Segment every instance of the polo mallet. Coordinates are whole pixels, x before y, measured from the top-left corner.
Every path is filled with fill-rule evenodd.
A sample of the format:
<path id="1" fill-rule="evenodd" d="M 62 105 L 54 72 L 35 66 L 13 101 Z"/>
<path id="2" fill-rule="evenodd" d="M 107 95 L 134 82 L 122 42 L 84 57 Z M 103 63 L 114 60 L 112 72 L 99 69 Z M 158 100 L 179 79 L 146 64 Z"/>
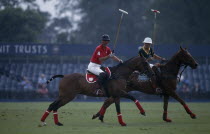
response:
<path id="1" fill-rule="evenodd" d="M 128 14 L 129 13 L 121 9 L 118 10 L 122 13 L 121 16 L 118 27 L 116 37 L 114 44 L 114 46 L 112 52 L 113 54 L 117 43 L 117 42 L 119 34 L 121 24 L 123 17 L 124 14 Z"/>
<path id="2" fill-rule="evenodd" d="M 154 14 L 154 23 L 153 36 L 153 51 L 154 49 L 155 40 L 156 34 L 156 26 L 157 28 L 156 23 L 157 13 L 160 13 L 160 11 L 152 9 L 151 10 Z"/>

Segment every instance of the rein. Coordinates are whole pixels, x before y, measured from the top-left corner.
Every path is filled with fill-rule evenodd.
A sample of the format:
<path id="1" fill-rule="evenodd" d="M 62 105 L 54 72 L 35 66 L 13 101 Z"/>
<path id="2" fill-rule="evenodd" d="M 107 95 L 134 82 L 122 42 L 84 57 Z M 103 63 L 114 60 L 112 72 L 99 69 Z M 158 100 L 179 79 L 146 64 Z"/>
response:
<path id="1" fill-rule="evenodd" d="M 180 67 L 184 66 L 184 67 L 180 73 L 179 73 L 175 76 L 173 77 L 177 79 L 178 77 L 178 81 L 179 83 L 182 75 L 182 74 L 187 67 L 188 65 L 181 64 Z M 164 73 L 169 73 L 170 75 L 170 72 L 164 71 Z M 171 72 L 172 73 L 175 75 L 175 73 Z M 176 63 L 175 62 L 175 64 L 176 64 Z M 167 77 L 167 79 L 168 79 L 168 78 Z"/>
<path id="2" fill-rule="evenodd" d="M 119 63 L 118 65 L 113 67 L 109 67 L 112 73 L 112 77 L 111 75 L 112 79 L 114 79 L 118 78 L 120 74 L 116 73 L 116 72 L 119 68 L 120 67 L 124 66 L 130 69 L 131 70 L 133 70 L 133 68 L 127 64 L 128 62 L 129 61 L 134 58 L 136 57 L 134 57 L 132 58 L 127 61 L 123 63 Z M 145 74 L 150 78 L 155 74 L 151 73 L 148 69 L 145 69 L 139 73 L 144 73 Z"/>
<path id="3" fill-rule="evenodd" d="M 180 82 L 180 81 L 182 74 L 187 67 L 189 65 L 184 65 L 184 67 L 180 74 L 179 74 L 178 78 L 178 82 Z"/>

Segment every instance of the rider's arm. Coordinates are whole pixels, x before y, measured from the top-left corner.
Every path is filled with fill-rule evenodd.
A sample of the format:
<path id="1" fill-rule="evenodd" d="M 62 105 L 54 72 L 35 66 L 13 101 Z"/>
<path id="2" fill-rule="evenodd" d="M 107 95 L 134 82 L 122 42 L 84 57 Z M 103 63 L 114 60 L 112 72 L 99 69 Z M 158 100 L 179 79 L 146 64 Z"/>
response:
<path id="1" fill-rule="evenodd" d="M 154 53 L 154 57 L 153 55 L 154 59 L 160 60 L 164 60 L 165 59 L 161 57 L 155 54 Z"/>
<path id="2" fill-rule="evenodd" d="M 153 59 L 155 58 L 151 57 L 147 59 L 148 62 L 151 61 L 155 60 Z"/>
<path id="3" fill-rule="evenodd" d="M 108 46 L 108 53 L 107 53 L 109 57 L 110 58 L 111 58 L 116 61 L 118 62 L 122 62 L 122 60 L 118 58 L 118 57 L 114 55 L 114 52 L 113 54 L 111 50 Z"/>
<path id="4" fill-rule="evenodd" d="M 102 62 L 110 58 L 109 54 L 108 56 L 102 57 L 98 59 Z"/>
<path id="5" fill-rule="evenodd" d="M 117 56 L 113 56 L 112 59 L 118 62 L 122 61 L 121 60 L 121 58 L 120 60 Z"/>

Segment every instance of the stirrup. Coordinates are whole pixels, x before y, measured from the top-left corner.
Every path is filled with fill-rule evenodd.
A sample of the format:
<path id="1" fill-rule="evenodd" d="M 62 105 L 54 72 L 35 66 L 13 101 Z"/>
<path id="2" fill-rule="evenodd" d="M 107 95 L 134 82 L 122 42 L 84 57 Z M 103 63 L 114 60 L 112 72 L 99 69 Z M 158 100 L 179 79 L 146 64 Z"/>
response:
<path id="1" fill-rule="evenodd" d="M 101 89 L 97 89 L 95 93 L 97 96 L 100 96 L 104 95 L 103 91 Z"/>
<path id="2" fill-rule="evenodd" d="M 156 88 L 155 90 L 157 94 L 162 94 L 163 92 L 161 88 Z"/>

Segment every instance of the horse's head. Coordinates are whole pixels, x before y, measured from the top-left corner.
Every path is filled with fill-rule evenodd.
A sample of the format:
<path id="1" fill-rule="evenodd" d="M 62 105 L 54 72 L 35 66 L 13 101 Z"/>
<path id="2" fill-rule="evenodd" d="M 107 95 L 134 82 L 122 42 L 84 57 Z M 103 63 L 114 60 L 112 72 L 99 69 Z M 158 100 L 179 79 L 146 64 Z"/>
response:
<path id="1" fill-rule="evenodd" d="M 192 69 L 196 69 L 198 65 L 198 64 L 189 52 L 185 49 L 183 49 L 180 45 L 180 49 L 178 53 L 179 60 L 181 64 L 187 65 L 191 67 Z"/>
<path id="2" fill-rule="evenodd" d="M 138 56 L 132 59 L 131 64 L 132 62 L 131 67 L 132 65 L 134 72 L 135 70 L 141 72 L 145 74 L 149 77 L 155 76 L 154 75 L 154 73 L 149 65 L 149 64 L 145 58 L 141 55 L 139 56 Z"/>

